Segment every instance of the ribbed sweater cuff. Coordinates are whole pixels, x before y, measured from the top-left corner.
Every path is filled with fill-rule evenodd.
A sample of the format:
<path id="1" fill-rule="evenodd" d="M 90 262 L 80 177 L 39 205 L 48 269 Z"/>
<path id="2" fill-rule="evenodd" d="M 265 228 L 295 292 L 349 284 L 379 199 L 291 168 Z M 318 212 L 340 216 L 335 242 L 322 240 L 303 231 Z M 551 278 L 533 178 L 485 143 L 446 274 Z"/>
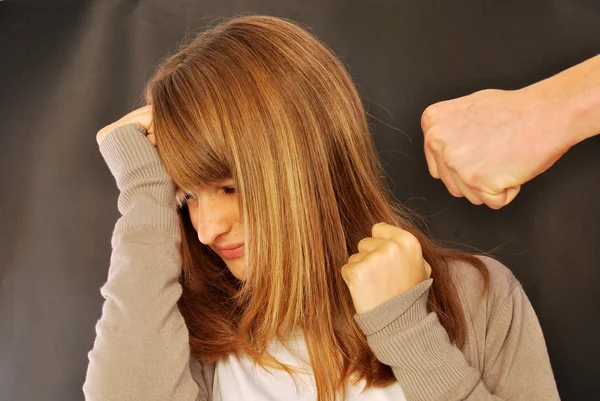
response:
<path id="1" fill-rule="evenodd" d="M 166 232 L 173 237 L 180 234 L 175 195 L 175 184 L 166 171 L 161 161 L 157 149 L 146 139 L 144 127 L 137 123 L 130 123 L 116 128 L 107 133 L 100 143 L 99 148 L 102 155 L 116 181 L 117 186 L 121 192 L 118 201 L 118 210 L 124 216 L 116 223 L 114 232 L 117 233 L 127 228 L 143 225 L 150 225 Z"/>
<path id="2" fill-rule="evenodd" d="M 413 324 L 425 318 L 427 314 L 427 296 L 432 283 L 434 279 L 429 279 L 424 281 L 407 291 L 391 299 L 371 310 L 359 315 L 355 314 L 355 320 L 364 334 L 368 336 L 381 331 L 391 324 L 398 328 L 410 327 Z"/>
<path id="3" fill-rule="evenodd" d="M 458 386 L 467 381 L 478 382 L 480 373 L 469 365 L 460 349 L 450 342 L 447 332 L 440 322 L 435 312 L 427 313 L 427 299 L 433 280 L 429 279 L 366 313 L 361 315 L 355 315 L 355 320 L 367 338 L 367 342 L 378 360 L 384 364 L 391 366 L 408 399 L 423 400 L 431 400 L 455 392 Z"/>

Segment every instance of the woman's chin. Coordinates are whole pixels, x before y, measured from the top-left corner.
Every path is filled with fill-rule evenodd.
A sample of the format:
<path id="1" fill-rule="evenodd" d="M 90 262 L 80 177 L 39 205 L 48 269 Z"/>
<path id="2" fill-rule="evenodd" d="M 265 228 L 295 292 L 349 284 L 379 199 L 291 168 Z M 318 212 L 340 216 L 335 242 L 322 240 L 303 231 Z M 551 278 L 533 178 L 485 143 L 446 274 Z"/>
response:
<path id="1" fill-rule="evenodd" d="M 230 261 L 227 265 L 227 266 L 229 270 L 232 274 L 235 277 L 239 280 L 243 281 L 245 278 L 245 268 L 243 258 L 240 258 L 241 260 Z"/>

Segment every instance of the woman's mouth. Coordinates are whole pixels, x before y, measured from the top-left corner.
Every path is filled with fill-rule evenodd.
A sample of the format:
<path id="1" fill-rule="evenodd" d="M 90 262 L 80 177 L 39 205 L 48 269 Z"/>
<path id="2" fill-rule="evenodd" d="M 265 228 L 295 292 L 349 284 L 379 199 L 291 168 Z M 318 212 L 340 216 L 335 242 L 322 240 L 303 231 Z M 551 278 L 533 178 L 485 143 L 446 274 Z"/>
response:
<path id="1" fill-rule="evenodd" d="M 242 256 L 244 252 L 244 244 L 242 244 L 234 248 L 228 249 L 223 249 L 217 248 L 217 251 L 219 255 L 223 258 L 228 259 L 234 259 L 238 258 Z"/>

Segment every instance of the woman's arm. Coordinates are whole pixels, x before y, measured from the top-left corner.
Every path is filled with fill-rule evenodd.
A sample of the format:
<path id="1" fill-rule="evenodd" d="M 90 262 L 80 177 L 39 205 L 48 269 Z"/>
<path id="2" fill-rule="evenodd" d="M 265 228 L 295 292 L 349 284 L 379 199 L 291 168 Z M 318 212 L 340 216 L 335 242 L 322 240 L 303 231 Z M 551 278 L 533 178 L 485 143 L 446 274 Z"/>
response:
<path id="1" fill-rule="evenodd" d="M 409 400 L 522 401 L 553 401 L 559 398 L 542 331 L 534 311 L 520 285 L 513 286 L 503 299 L 476 303 L 477 313 L 487 315 L 487 305 L 493 304 L 493 311 L 490 315 L 485 336 L 475 348 L 484 354 L 483 374 L 470 365 L 462 351 L 450 342 L 446 331 L 440 322 L 436 313 L 427 313 L 426 309 L 428 293 L 433 280 L 429 279 L 372 310 L 355 318 L 364 333 L 375 355 L 381 362 L 390 366 Z M 481 284 L 475 280 L 461 283 L 465 287 L 480 288 Z"/>
<path id="2" fill-rule="evenodd" d="M 100 150 L 116 180 L 119 190 L 118 209 L 122 215 L 116 223 L 111 240 L 112 250 L 107 282 L 99 289 L 105 300 L 102 309 L 102 315 L 96 325 L 96 336 L 93 348 L 88 354 L 89 364 L 83 389 L 86 399 L 106 401 L 117 400 L 209 400 L 209 395 L 202 383 L 196 383 L 190 372 L 189 332 L 176 304 L 183 290 L 178 281 L 181 272 L 180 235 L 174 195 L 175 186 L 163 168 L 156 150 L 144 135 L 144 128 L 138 124 L 128 124 L 111 130 L 100 144 Z"/>

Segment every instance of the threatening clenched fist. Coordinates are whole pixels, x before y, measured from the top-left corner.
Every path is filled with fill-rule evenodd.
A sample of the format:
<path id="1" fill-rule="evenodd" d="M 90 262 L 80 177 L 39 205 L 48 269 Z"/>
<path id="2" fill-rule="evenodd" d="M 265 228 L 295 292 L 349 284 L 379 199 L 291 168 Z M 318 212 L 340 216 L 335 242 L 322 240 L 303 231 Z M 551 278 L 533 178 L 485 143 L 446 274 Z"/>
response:
<path id="1" fill-rule="evenodd" d="M 569 147 L 564 134 L 567 121 L 554 110 L 554 100 L 549 107 L 547 99 L 555 99 L 539 91 L 536 85 L 517 90 L 482 90 L 469 95 L 431 105 L 424 111 L 421 121 L 424 137 L 424 151 L 430 174 L 435 178 L 441 179 L 451 194 L 456 197 L 465 197 L 472 203 L 478 205 L 485 204 L 492 209 L 499 209 L 512 201 L 520 191 L 522 185 L 546 170 L 556 162 Z"/>

